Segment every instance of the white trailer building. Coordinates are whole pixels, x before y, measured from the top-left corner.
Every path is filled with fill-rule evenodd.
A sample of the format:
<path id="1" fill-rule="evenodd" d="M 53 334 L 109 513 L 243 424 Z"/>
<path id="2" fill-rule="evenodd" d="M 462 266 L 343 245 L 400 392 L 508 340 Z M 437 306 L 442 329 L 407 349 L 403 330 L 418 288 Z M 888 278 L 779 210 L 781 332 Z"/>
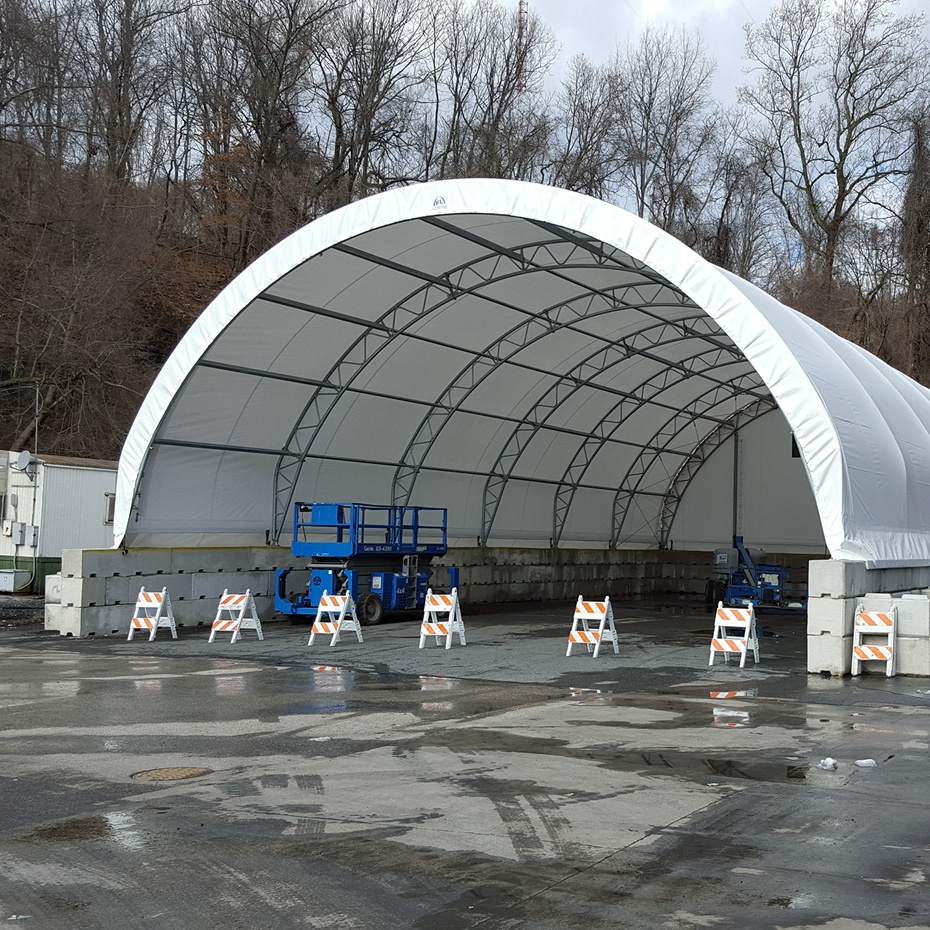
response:
<path id="1" fill-rule="evenodd" d="M 112 546 L 113 541 L 113 517 L 117 464 L 112 462 L 44 455 L 37 457 L 27 452 L 0 452 L 0 591 L 43 591 L 46 576 L 60 572 L 62 552 L 65 548 L 96 548 Z"/>

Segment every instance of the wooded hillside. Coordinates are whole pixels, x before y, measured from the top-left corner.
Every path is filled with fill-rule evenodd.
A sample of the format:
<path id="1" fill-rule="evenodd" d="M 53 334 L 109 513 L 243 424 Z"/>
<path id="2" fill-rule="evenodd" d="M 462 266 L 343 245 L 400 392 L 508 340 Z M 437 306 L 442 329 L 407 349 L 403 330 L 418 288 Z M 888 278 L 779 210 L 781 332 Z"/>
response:
<path id="1" fill-rule="evenodd" d="M 652 28 L 606 61 L 560 60 L 556 39 L 538 17 L 485 0 L 208 0 L 0 0 L 0 448 L 32 448 L 37 408 L 41 452 L 115 459 L 139 402 L 164 359 L 202 308 L 231 277 L 286 234 L 334 208 L 393 186 L 441 178 L 495 176 L 557 185 L 619 203 L 675 235 L 710 260 L 754 282 L 922 381 L 930 384 L 930 52 L 926 19 L 901 15 L 892 0 L 782 0 L 764 22 L 746 29 L 746 52 L 754 66 L 735 106 L 723 107 L 710 93 L 714 68 L 699 35 Z"/>

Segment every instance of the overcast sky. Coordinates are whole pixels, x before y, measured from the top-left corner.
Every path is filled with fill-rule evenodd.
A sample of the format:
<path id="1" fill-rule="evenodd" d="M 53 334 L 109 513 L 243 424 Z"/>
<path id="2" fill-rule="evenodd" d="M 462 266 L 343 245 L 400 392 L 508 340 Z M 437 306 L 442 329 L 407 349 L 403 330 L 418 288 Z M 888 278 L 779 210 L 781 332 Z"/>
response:
<path id="1" fill-rule="evenodd" d="M 528 0 L 530 12 L 537 14 L 554 33 L 562 48 L 558 63 L 563 69 L 575 54 L 584 53 L 595 64 L 605 63 L 618 44 L 623 46 L 630 40 L 636 41 L 646 23 L 698 31 L 708 51 L 718 62 L 714 90 L 719 100 L 725 103 L 735 102 L 737 86 L 750 80 L 743 70 L 749 64 L 744 59 L 744 25 L 749 22 L 762 23 L 775 3 L 771 0 Z M 900 12 L 913 12 L 925 9 L 926 0 L 901 0 Z"/>

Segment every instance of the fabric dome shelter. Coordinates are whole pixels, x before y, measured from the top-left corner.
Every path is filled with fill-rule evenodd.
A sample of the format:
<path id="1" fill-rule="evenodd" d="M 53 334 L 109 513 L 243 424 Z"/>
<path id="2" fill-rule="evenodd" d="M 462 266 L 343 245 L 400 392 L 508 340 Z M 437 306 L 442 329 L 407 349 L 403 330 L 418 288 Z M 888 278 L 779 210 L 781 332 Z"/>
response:
<path id="1" fill-rule="evenodd" d="M 675 239 L 616 206 L 560 189 L 498 179 L 430 183 L 393 190 L 326 215 L 281 241 L 232 281 L 205 310 L 166 362 L 137 414 L 120 458 L 114 526 L 116 546 L 250 545 L 289 540 L 292 503 L 301 499 L 448 506 L 451 537 L 473 544 L 664 546 L 699 471 L 721 445 L 766 416 L 780 412 L 795 437 L 830 555 L 879 567 L 930 563 L 930 392 L 869 354 L 738 278 L 706 262 Z"/>

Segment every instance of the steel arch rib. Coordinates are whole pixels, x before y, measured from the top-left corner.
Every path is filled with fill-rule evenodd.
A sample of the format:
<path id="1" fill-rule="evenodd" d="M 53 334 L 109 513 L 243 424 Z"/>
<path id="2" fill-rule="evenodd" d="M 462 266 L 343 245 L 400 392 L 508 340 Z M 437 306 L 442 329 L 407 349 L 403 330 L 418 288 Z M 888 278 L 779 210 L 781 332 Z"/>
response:
<path id="1" fill-rule="evenodd" d="M 659 518 L 659 548 L 667 548 L 673 523 L 679 506 L 687 489 L 699 470 L 716 450 L 748 424 L 778 408 L 773 398 L 762 398 L 733 413 L 726 424 L 719 425 L 704 438 L 681 464 L 670 482 L 660 505 Z"/>
<path id="2" fill-rule="evenodd" d="M 460 408 L 466 398 L 494 369 L 502 361 L 508 361 L 532 343 L 569 324 L 551 319 L 551 314 L 560 310 L 567 305 L 559 305 L 511 329 L 484 351 L 494 364 L 483 364 L 486 360 L 484 356 L 475 359 L 458 373 L 445 389 L 433 409 L 426 414 L 411 438 L 395 473 L 392 498 L 395 504 L 408 504 L 416 477 L 439 434 L 453 414 Z M 675 341 L 690 337 L 694 334 L 682 335 L 682 329 L 689 322 L 702 318 L 702 313 L 662 323 L 653 321 L 645 329 L 673 330 L 677 335 Z M 616 343 L 607 342 L 572 371 L 580 371 L 587 367 L 598 373 L 609 365 L 606 361 L 600 365 L 592 365 L 591 359 L 609 354 Z M 610 306 L 575 317 L 587 319 L 604 314 L 637 308 L 635 304 L 623 304 L 619 306 L 614 302 Z M 562 378 L 571 380 L 575 390 L 585 386 L 597 386 L 602 390 L 611 390 L 603 385 L 598 385 L 591 377 L 573 374 Z M 537 329 L 532 338 L 517 340 L 514 335 L 532 328 Z M 500 346 L 514 346 L 512 353 L 506 356 L 498 351 Z M 585 293 L 571 302 L 589 300 L 592 296 Z"/>
<path id="3" fill-rule="evenodd" d="M 679 328 L 655 324 L 634 332 L 605 350 L 600 350 L 583 360 L 572 370 L 564 375 L 541 396 L 521 424 L 515 427 L 501 449 L 484 489 L 482 535 L 484 540 L 489 538 L 503 494 L 522 454 L 532 438 L 545 424 L 554 411 L 578 390 L 589 382 L 578 377 L 577 372 L 589 367 L 601 372 L 636 355 L 643 355 L 665 365 L 661 357 L 644 352 L 638 341 L 655 348 L 694 338 L 700 339 L 705 345 L 702 335 L 691 328 L 687 335 L 682 335 Z M 717 333 L 714 322 L 701 312 L 687 322 L 700 322 L 708 328 L 705 338 Z M 636 387 L 632 392 L 615 392 L 621 395 L 620 405 L 631 400 L 638 408 L 642 402 L 635 396 Z M 744 360 L 735 348 L 721 344 L 715 344 L 712 350 L 733 354 L 735 359 Z M 670 329 L 677 334 L 671 339 L 649 338 L 655 329 L 663 333 Z M 659 376 L 667 371 L 681 369 L 681 361 L 665 367 Z M 679 407 L 662 404 L 663 409 L 678 411 Z M 541 417 L 535 411 L 546 411 Z"/>
<path id="4" fill-rule="evenodd" d="M 291 431 L 275 468 L 273 492 L 274 538 L 279 539 L 293 496 L 299 474 L 315 437 L 338 401 L 364 365 L 396 337 L 407 334 L 409 327 L 460 297 L 476 293 L 489 284 L 526 273 L 525 266 L 515 266 L 510 255 L 494 250 L 451 269 L 440 278 L 433 276 L 405 296 L 376 320 L 358 324 L 363 330 L 320 381 L 324 384 L 315 388 Z M 464 287 L 459 280 L 469 274 L 478 274 L 476 268 L 488 263 L 493 271 Z M 546 252 L 562 241 L 524 243 L 520 248 L 533 252 Z M 530 322 L 539 315 L 486 295 L 484 299 L 526 315 Z M 574 266 L 562 256 L 551 255 L 552 260 L 562 269 L 574 267 L 589 268 L 590 262 Z M 352 249 L 352 253 L 365 255 L 373 264 L 386 263 L 378 257 Z M 496 274 L 497 268 L 504 262 L 511 263 L 507 274 Z M 576 299 L 591 298 L 592 290 L 586 289 Z M 563 301 L 549 308 L 550 312 L 567 303 Z M 418 279 L 423 278 L 411 268 L 411 274 Z M 634 285 L 623 285 L 623 289 L 643 284 L 639 281 Z M 659 286 L 650 278 L 645 284 Z M 546 266 L 538 265 L 536 270 L 545 271 Z M 438 298 L 431 302 L 431 295 L 439 293 Z M 577 249 L 589 255 L 591 249 Z M 309 440 L 300 441 L 309 432 Z M 265 298 L 274 301 L 273 294 Z M 475 352 L 476 359 L 483 354 Z M 400 326 L 395 320 L 403 320 Z"/>
<path id="5" fill-rule="evenodd" d="M 708 370 L 714 370 L 738 363 L 749 364 L 745 358 L 735 347 L 728 351 L 714 346 L 703 350 L 686 359 L 679 359 L 675 367 L 666 368 L 654 374 L 632 390 L 633 398 L 623 400 L 608 412 L 598 425 L 596 432 L 583 442 L 566 468 L 558 484 L 554 499 L 552 544 L 558 546 L 577 487 L 583 484 L 585 474 L 600 450 L 614 435 L 628 418 L 644 406 L 650 404 L 665 391 L 693 377 L 700 377 Z M 723 356 L 729 356 L 730 362 L 722 362 Z M 624 409 L 631 403 L 632 409 Z"/>
<path id="6" fill-rule="evenodd" d="M 583 237 L 549 223 L 533 223 L 555 237 L 557 242 L 570 243 L 573 249 L 587 253 L 597 267 L 607 266 L 639 275 L 639 280 L 613 288 L 585 288 L 585 292 L 567 302 L 534 314 L 535 320 L 521 324 L 486 349 L 484 353 L 499 362 L 511 358 L 537 338 L 542 338 L 560 326 L 542 324 L 536 337 L 517 342 L 511 336 L 536 325 L 554 312 L 587 299 L 590 305 L 596 297 L 607 302 L 607 312 L 614 312 L 619 309 L 633 309 L 660 325 L 686 331 L 688 321 L 708 318 L 702 313 L 670 321 L 654 311 L 667 306 L 697 308 L 675 286 L 642 263 L 612 248 L 609 256 L 605 251 L 604 244 Z M 424 416 L 401 457 L 392 484 L 392 501 L 396 504 L 409 504 L 417 476 L 440 433 L 471 391 L 493 370 L 494 365 L 484 365 L 484 371 L 478 371 L 483 359 L 476 358 L 449 383 L 431 412 Z M 523 247 L 506 248 L 470 231 L 438 218 L 426 218 L 425 222 L 497 253 L 523 268 L 527 265 L 520 252 Z M 623 307 L 617 307 L 616 291 L 640 290 L 646 287 L 656 288 L 658 293 L 668 289 L 680 299 L 672 304 L 646 301 L 644 295 L 635 305 L 627 301 Z M 561 261 L 556 272 L 551 267 L 539 268 L 580 287 L 586 287 L 564 273 L 565 263 Z M 505 358 L 495 355 L 491 347 L 516 343 L 516 350 Z M 719 327 L 703 335 L 709 342 L 720 335 Z M 590 317 L 595 314 L 585 313 L 578 317 Z M 611 340 L 602 339 L 609 347 Z"/>
<path id="7" fill-rule="evenodd" d="M 748 392 L 755 393 L 758 388 L 765 389 L 764 383 L 754 369 L 734 380 L 729 390 L 719 386 L 696 398 L 679 413 L 665 421 L 653 434 L 649 458 L 643 453 L 631 464 L 619 485 L 612 505 L 612 528 L 610 544 L 612 549 L 620 544 L 625 520 L 637 492 L 654 464 L 670 451 L 669 447 L 680 435 L 683 430 L 695 425 L 703 415 L 723 403 Z M 712 426 L 710 432 L 724 425 L 729 418 L 729 414 L 725 417 L 718 417 L 719 422 Z M 692 448 L 696 448 L 705 437 L 701 436 Z M 757 397 L 755 403 L 766 399 Z M 664 436 L 664 441 L 654 441 Z M 652 452 L 652 446 L 658 447 Z"/>

